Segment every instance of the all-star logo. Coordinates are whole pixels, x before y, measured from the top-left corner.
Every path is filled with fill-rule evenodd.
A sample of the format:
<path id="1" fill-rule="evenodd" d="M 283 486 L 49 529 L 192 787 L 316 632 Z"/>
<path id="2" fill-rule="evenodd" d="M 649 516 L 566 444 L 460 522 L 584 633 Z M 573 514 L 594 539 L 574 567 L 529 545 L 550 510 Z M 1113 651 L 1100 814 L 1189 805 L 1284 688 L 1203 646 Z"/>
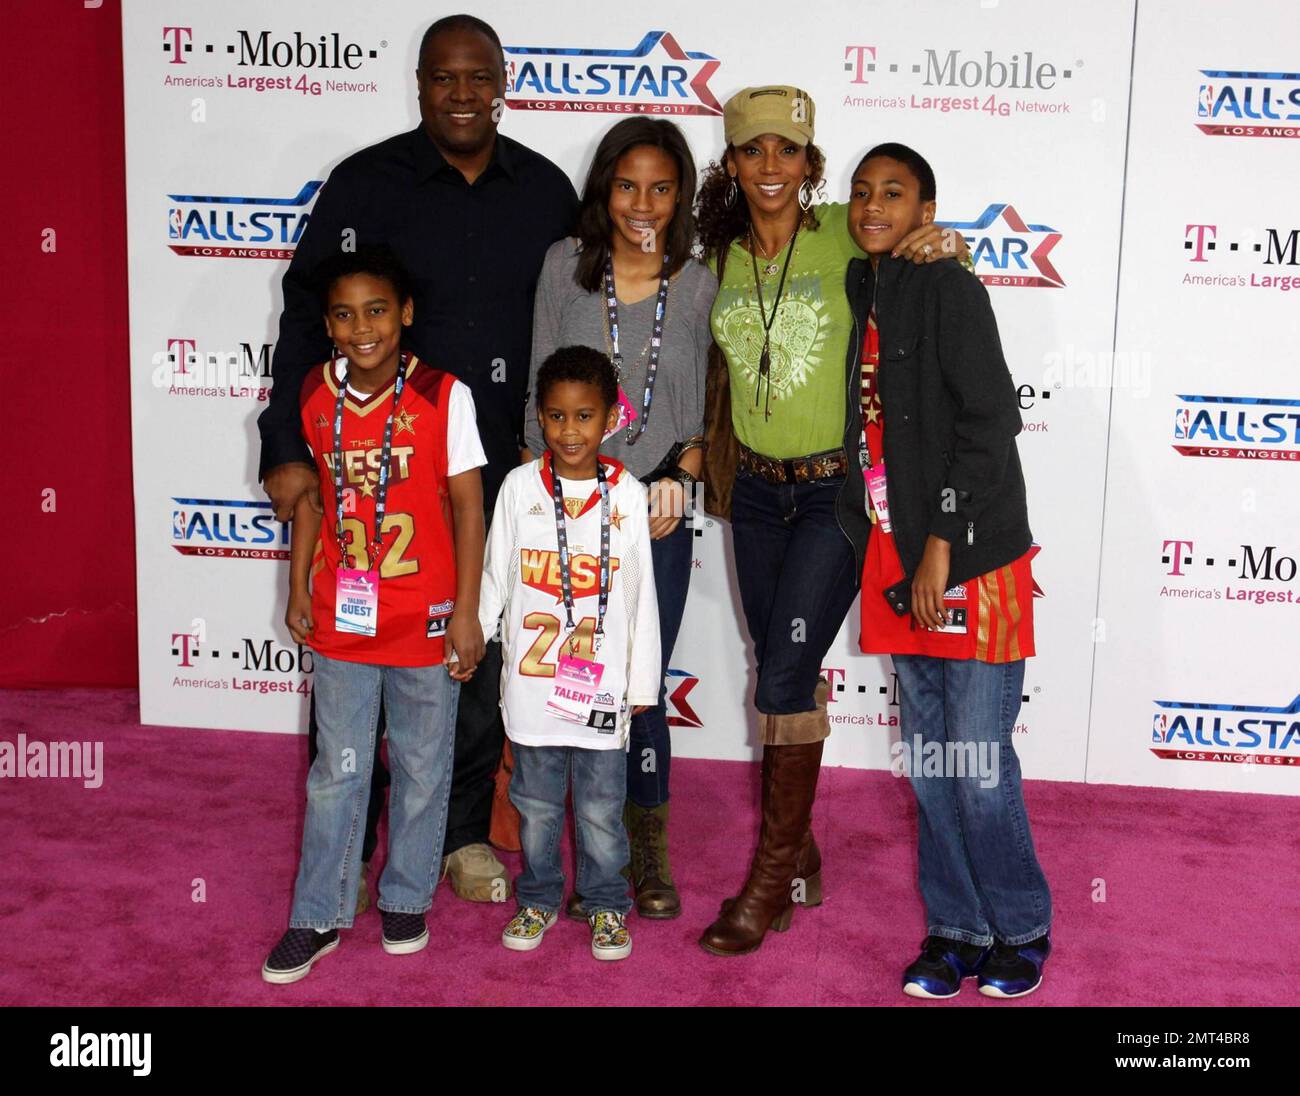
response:
<path id="1" fill-rule="evenodd" d="M 310 217 L 308 210 L 323 182 L 310 179 L 293 196 L 272 196 L 168 194 L 167 227 L 168 246 L 178 255 L 196 257 L 290 259 Z"/>
<path id="2" fill-rule="evenodd" d="M 1196 126 L 1206 135 L 1233 137 L 1269 137 L 1300 138 L 1300 72 L 1201 69 L 1196 102 Z"/>
<path id="3" fill-rule="evenodd" d="M 1300 462 L 1300 399 L 1227 395 L 1178 394 L 1173 421 L 1173 448 L 1182 456 L 1236 459 L 1261 459 Z"/>
<path id="4" fill-rule="evenodd" d="M 1066 284 L 1048 255 L 1062 239 L 1062 233 L 1048 225 L 1027 223 L 1010 203 L 992 203 L 977 219 L 967 222 L 953 221 L 937 223 L 961 231 L 971 250 L 977 276 L 987 285 L 1051 288 L 1062 288 Z"/>
<path id="5" fill-rule="evenodd" d="M 669 31 L 649 31 L 634 48 L 504 46 L 507 62 L 507 105 L 514 109 L 682 115 L 720 115 L 723 109 L 706 83 L 721 63 L 703 52 L 683 50 Z"/>
<path id="6" fill-rule="evenodd" d="M 1279 706 L 1156 700 L 1151 733 L 1151 752 L 1161 759 L 1292 766 L 1300 765 L 1300 699 L 1299 695 L 1289 705 Z"/>

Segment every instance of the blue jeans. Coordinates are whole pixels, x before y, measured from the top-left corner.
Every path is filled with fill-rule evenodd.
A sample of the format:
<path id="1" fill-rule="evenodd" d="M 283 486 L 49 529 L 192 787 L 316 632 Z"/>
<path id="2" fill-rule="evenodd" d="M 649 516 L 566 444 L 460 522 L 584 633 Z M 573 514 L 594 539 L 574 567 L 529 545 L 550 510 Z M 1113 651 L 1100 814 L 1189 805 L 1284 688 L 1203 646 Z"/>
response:
<path id="1" fill-rule="evenodd" d="M 557 913 L 562 903 L 565 879 L 560 862 L 559 846 L 565 820 L 566 795 L 572 774 L 572 794 L 577 842 L 577 892 L 582 894 L 586 913 L 608 910 L 626 914 L 631 908 L 627 880 L 620 874 L 629 861 L 628 841 L 623 822 L 627 757 L 621 749 L 599 750 L 564 746 L 536 747 L 511 742 L 515 763 L 508 794 L 521 816 L 520 834 L 525 868 L 515 883 L 519 904 Z"/>
<path id="2" fill-rule="evenodd" d="M 653 808 L 668 802 L 671 755 L 671 742 L 665 703 L 666 687 L 661 683 L 658 704 L 631 719 L 626 784 L 627 798 L 640 807 Z M 693 530 L 684 518 L 668 537 L 650 541 L 658 604 L 661 645 L 661 666 L 665 675 L 681 624 L 689 587 L 693 555 Z"/>
<path id="3" fill-rule="evenodd" d="M 392 912 L 421 913 L 429 909 L 440 866 L 450 786 L 454 730 L 459 688 L 442 665 L 419 667 L 389 667 L 332 659 L 316 652 L 314 674 L 319 750 L 309 772 L 302 852 L 294 893 L 290 927 L 323 929 L 352 927 L 360 872 L 361 850 L 382 692 L 387 728 L 391 773 L 388 856 L 379 884 L 379 908 Z"/>
<path id="4" fill-rule="evenodd" d="M 918 801 L 920 890 L 925 904 L 929 935 L 985 946 L 996 940 L 1016 946 L 1046 934 L 1051 925 L 1051 896 L 1036 855 L 1022 795 L 1021 772 L 1011 735 L 1020 708 L 1025 669 L 1024 660 L 999 664 L 915 655 L 894 655 L 901 700 L 900 736 L 911 751 L 918 735 L 923 745 L 963 744 L 945 751 L 952 759 L 965 750 L 964 776 L 945 760 L 944 775 L 922 775 L 925 768 L 913 749 L 909 775 Z M 968 763 L 973 755 L 990 764 L 982 778 Z"/>
<path id="5" fill-rule="evenodd" d="M 843 476 L 794 485 L 774 485 L 742 469 L 737 473 L 732 498 L 732 524 L 738 583 L 748 629 L 754 644 L 758 673 L 754 704 L 760 713 L 779 715 L 812 711 L 823 661 L 857 593 L 861 578 L 853 548 L 837 521 L 835 507 Z"/>

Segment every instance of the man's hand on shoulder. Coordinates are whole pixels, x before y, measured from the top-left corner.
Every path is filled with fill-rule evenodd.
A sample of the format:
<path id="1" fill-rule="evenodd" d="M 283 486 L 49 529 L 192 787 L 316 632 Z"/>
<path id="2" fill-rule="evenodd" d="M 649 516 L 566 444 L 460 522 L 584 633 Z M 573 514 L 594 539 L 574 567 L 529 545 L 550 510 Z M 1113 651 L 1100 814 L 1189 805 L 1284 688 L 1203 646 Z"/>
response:
<path id="1" fill-rule="evenodd" d="M 309 465 L 295 462 L 278 465 L 267 472 L 263 479 L 263 487 L 271 500 L 277 521 L 286 522 L 291 519 L 299 500 L 305 495 L 313 509 L 318 513 L 323 513 L 318 473 Z"/>

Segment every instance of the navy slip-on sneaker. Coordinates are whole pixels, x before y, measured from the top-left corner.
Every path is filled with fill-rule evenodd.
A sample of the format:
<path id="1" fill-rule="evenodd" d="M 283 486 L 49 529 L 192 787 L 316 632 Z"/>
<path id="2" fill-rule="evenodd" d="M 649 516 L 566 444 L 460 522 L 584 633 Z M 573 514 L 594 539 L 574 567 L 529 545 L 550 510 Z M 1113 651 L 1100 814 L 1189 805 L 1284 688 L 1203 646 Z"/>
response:
<path id="1" fill-rule="evenodd" d="M 306 977 L 317 960 L 337 948 L 339 944 L 339 935 L 337 929 L 321 934 L 310 928 L 289 928 L 263 965 L 262 974 L 264 981 L 273 984 L 290 984 Z"/>
<path id="2" fill-rule="evenodd" d="M 385 953 L 397 955 L 412 954 L 425 948 L 430 940 L 424 914 L 403 913 L 381 910 L 382 922 L 382 946 Z"/>
<path id="3" fill-rule="evenodd" d="M 1034 991 L 1042 984 L 1042 970 L 1051 950 L 1050 937 L 1045 935 L 1022 945 L 997 944 L 979 975 L 979 992 L 987 996 L 1002 998 L 1022 997 Z"/>
<path id="4" fill-rule="evenodd" d="M 936 936 L 928 936 L 924 942 L 920 956 L 903 972 L 903 992 L 909 996 L 933 999 L 949 998 L 957 995 L 965 978 L 975 976 L 980 972 L 992 949 Z"/>

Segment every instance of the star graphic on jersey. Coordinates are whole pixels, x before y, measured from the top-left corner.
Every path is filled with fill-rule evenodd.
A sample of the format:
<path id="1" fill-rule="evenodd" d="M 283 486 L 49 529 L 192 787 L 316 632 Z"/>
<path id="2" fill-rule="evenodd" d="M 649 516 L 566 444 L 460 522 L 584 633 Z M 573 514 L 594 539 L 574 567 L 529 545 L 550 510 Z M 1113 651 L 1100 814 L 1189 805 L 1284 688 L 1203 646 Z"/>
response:
<path id="1" fill-rule="evenodd" d="M 874 424 L 878 422 L 882 412 L 882 408 L 877 385 L 877 356 L 872 356 L 861 364 L 861 387 L 863 418 L 864 424 Z"/>
<path id="2" fill-rule="evenodd" d="M 404 430 L 414 434 L 413 424 L 420 414 L 411 414 L 406 408 L 402 408 L 396 416 L 394 420 L 396 427 L 396 433 L 399 434 Z"/>
<path id="3" fill-rule="evenodd" d="M 616 506 L 612 509 L 610 520 L 614 528 L 621 530 L 621 523 L 626 515 L 620 512 Z"/>
<path id="4" fill-rule="evenodd" d="M 367 497 L 373 497 L 375 485 L 375 481 L 368 479 L 361 484 L 360 490 L 362 494 Z"/>

